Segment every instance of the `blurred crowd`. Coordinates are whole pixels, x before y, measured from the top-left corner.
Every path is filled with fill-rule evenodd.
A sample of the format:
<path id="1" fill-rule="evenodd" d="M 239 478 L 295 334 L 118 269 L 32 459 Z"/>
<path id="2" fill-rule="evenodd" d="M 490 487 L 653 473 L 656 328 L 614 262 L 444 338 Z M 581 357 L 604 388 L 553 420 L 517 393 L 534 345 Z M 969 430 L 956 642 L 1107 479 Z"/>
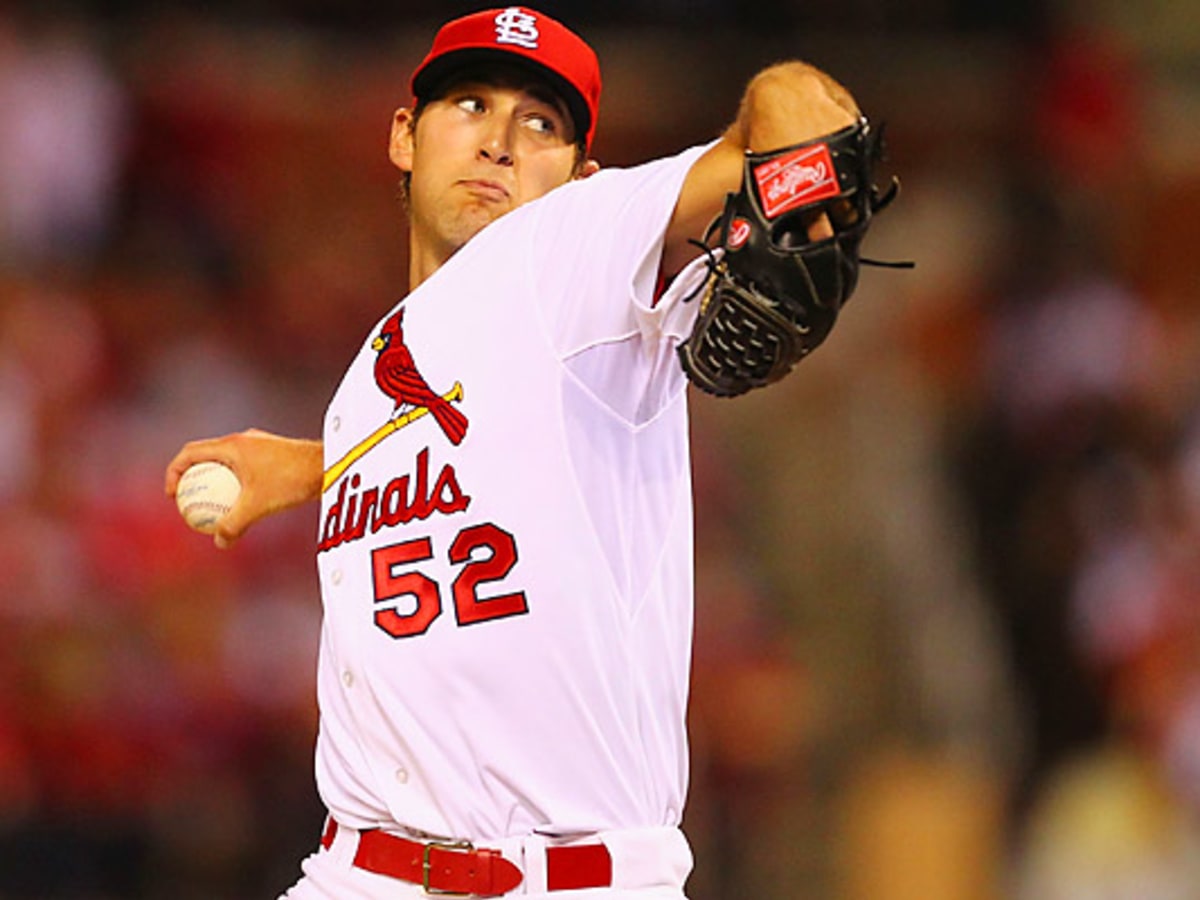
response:
<path id="1" fill-rule="evenodd" d="M 786 52 L 814 55 L 890 119 L 891 158 L 905 191 L 871 236 L 870 255 L 917 260 L 913 274 L 869 272 L 828 346 L 783 383 L 738 401 L 695 400 L 698 594 L 692 802 L 685 825 L 698 853 L 693 899 L 924 900 L 1187 900 L 1200 897 L 1200 162 L 1200 77 L 1179 58 L 1200 47 L 1200 30 L 1157 45 L 1061 23 L 969 40 L 954 32 L 871 42 L 758 36 L 723 71 L 699 73 L 644 52 L 646 37 L 605 24 L 596 42 L 609 67 L 598 157 L 620 165 L 709 137 L 733 110 L 744 73 Z M 313 437 L 343 364 L 404 285 L 403 217 L 385 151 L 386 129 L 427 32 L 356 36 L 305 27 L 234 26 L 176 11 L 134 20 L 0 8 L 0 900 L 272 897 L 293 881 L 323 822 L 311 775 L 318 598 L 312 560 L 316 513 L 300 509 L 259 525 L 228 553 L 185 529 L 162 489 L 163 467 L 184 440 L 254 427 Z M 697 35 L 668 46 L 683 58 L 711 45 Z"/>

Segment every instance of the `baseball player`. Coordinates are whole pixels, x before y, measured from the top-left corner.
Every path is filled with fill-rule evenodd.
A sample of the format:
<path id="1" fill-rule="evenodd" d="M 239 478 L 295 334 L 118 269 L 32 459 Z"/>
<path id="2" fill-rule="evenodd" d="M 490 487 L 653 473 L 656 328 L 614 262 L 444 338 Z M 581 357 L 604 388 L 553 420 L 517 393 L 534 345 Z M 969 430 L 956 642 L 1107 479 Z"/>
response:
<path id="1" fill-rule="evenodd" d="M 395 112 L 388 153 L 402 175 L 411 224 L 409 293 L 370 328 L 329 405 L 320 442 L 249 432 L 186 444 L 167 469 L 168 494 L 191 463 L 218 459 L 239 474 L 243 493 L 215 534 L 223 547 L 271 512 L 320 498 L 316 555 L 324 608 L 318 675 L 317 785 L 329 814 L 323 837 L 287 898 L 399 898 L 432 894 L 680 898 L 693 860 L 680 826 L 687 785 L 686 707 L 692 622 L 692 513 L 686 384 L 728 396 L 774 381 L 823 339 L 858 275 L 858 246 L 871 215 L 886 202 L 869 181 L 879 142 L 847 91 L 802 62 L 773 66 L 751 80 L 735 121 L 719 139 L 637 167 L 601 171 L 587 155 L 595 132 L 602 81 L 595 53 L 578 35 L 535 9 L 514 7 L 477 12 L 443 25 L 412 79 L 413 104 Z"/>

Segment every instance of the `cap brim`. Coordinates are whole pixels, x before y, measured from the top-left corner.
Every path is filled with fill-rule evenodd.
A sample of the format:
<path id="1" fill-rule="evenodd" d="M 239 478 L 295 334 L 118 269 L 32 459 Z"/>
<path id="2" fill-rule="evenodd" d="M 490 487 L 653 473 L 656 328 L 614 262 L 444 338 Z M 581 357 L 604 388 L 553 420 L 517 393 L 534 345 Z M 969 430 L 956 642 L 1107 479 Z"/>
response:
<path id="1" fill-rule="evenodd" d="M 466 67 L 479 63 L 505 63 L 525 70 L 546 82 L 557 95 L 563 99 L 572 118 L 576 141 L 585 141 L 591 126 L 589 107 L 582 96 L 567 79 L 541 63 L 517 53 L 488 47 L 471 48 L 467 47 L 451 51 L 432 60 L 416 73 L 412 81 L 412 89 L 415 96 L 421 103 L 435 97 L 442 83 Z"/>

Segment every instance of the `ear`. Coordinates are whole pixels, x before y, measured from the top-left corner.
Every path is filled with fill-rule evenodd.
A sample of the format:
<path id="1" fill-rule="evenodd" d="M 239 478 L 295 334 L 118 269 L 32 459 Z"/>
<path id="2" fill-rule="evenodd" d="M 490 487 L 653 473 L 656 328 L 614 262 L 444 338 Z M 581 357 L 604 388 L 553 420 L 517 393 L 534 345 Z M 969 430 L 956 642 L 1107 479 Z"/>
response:
<path id="1" fill-rule="evenodd" d="M 589 177 L 599 171 L 601 167 L 598 161 L 589 158 L 582 164 L 577 172 L 573 177 L 574 180 L 581 180 Z"/>
<path id="2" fill-rule="evenodd" d="M 396 110 L 393 118 L 389 143 L 389 157 L 392 163 L 403 172 L 411 172 L 412 168 L 415 125 L 413 111 L 403 107 Z"/>

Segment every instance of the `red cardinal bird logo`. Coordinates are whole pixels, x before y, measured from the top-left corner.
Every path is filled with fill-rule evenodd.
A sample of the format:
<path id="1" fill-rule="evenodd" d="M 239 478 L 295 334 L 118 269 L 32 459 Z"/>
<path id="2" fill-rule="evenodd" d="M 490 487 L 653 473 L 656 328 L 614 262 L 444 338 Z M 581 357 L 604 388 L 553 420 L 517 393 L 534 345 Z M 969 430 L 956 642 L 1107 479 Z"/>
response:
<path id="1" fill-rule="evenodd" d="M 401 308 L 384 322 L 379 334 L 372 342 L 372 348 L 378 352 L 374 370 L 375 379 L 379 388 L 395 401 L 394 415 L 406 406 L 427 409 L 453 444 L 458 445 L 464 438 L 468 425 L 468 419 L 444 397 L 433 391 L 417 369 L 411 353 L 405 344 L 402 325 L 404 309 Z"/>

